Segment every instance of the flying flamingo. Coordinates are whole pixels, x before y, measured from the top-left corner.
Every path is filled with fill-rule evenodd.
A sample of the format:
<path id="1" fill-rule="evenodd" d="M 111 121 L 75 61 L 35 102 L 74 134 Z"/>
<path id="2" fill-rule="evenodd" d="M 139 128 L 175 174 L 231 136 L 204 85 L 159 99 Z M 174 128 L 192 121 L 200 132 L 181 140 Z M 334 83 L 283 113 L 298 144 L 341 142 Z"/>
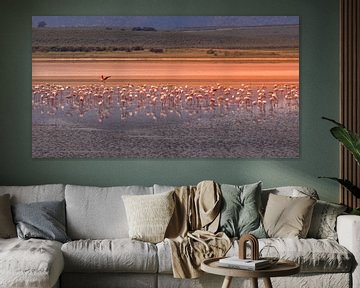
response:
<path id="1" fill-rule="evenodd" d="M 101 81 L 104 82 L 112 76 L 107 76 L 101 75 Z"/>

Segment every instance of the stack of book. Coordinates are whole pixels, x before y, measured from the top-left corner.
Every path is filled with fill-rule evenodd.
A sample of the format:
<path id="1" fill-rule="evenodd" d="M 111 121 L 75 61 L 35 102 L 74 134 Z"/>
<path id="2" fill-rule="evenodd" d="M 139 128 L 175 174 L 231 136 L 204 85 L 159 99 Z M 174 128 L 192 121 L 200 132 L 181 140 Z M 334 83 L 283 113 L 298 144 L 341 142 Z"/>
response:
<path id="1" fill-rule="evenodd" d="M 267 268 L 271 266 L 271 262 L 269 260 L 265 259 L 254 260 L 248 259 L 241 259 L 237 256 L 227 258 L 223 258 L 219 260 L 219 266 L 231 268 L 243 269 L 250 270 L 258 270 Z"/>

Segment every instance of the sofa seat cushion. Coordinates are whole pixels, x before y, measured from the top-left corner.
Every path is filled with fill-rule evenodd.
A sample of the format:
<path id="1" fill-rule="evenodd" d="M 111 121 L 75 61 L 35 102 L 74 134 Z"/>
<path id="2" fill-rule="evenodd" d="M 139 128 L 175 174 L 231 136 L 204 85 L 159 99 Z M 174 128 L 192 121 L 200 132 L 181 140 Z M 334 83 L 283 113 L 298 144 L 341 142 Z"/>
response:
<path id="1" fill-rule="evenodd" d="M 350 272 L 353 266 L 354 260 L 353 255 L 343 246 L 336 241 L 328 239 L 314 239 L 310 238 L 306 239 L 293 239 L 285 238 L 283 239 L 277 238 L 265 239 L 263 241 L 264 245 L 270 245 L 275 247 L 278 251 L 281 258 L 297 262 L 301 267 L 301 272 Z"/>
<path id="2" fill-rule="evenodd" d="M 302 273 L 307 273 L 350 272 L 354 264 L 354 259 L 352 254 L 343 246 L 334 240 L 326 239 L 317 239 L 309 238 L 305 239 L 293 238 L 269 238 L 265 239 L 259 239 L 259 251 L 266 245 L 275 247 L 278 252 L 281 259 L 285 259 L 293 261 L 300 265 Z M 234 243 L 233 247 L 227 254 L 232 256 L 237 253 L 238 249 L 237 243 Z"/>
<path id="3" fill-rule="evenodd" d="M 24 240 L 16 238 L 12 238 L 10 239 L 0 239 L 0 287 L 35 287 L 39 288 L 44 287 L 48 288 L 54 286 L 63 270 L 64 264 L 64 260 L 61 251 L 61 243 L 54 241 L 36 239 Z"/>
<path id="4" fill-rule="evenodd" d="M 280 254 L 280 258 L 294 261 L 300 265 L 302 273 L 331 273 L 350 272 L 354 264 L 353 255 L 344 247 L 334 240 L 326 239 L 318 239 L 278 238 L 269 238 L 265 239 L 259 239 L 259 248 L 260 250 L 266 245 L 274 246 Z M 159 264 L 159 273 L 166 274 L 172 273 L 171 258 L 171 249 L 166 241 L 157 244 Z M 227 256 L 233 256 L 238 255 L 238 243 L 236 240 L 227 254 Z"/>
<path id="5" fill-rule="evenodd" d="M 65 262 L 65 272 L 122 272 L 145 273 L 156 273 L 158 268 L 156 245 L 150 243 L 133 240 L 126 238 L 121 239 L 87 240 L 80 240 L 68 242 L 63 245 L 61 249 L 63 253 Z"/>

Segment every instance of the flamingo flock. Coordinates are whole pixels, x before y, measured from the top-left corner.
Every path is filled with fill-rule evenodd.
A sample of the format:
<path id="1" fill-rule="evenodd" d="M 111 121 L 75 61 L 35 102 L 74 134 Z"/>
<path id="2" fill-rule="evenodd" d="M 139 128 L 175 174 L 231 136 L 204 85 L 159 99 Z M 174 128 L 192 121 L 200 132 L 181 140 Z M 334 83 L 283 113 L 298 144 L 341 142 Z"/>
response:
<path id="1" fill-rule="evenodd" d="M 32 90 L 32 105 L 34 111 L 53 116 L 63 110 L 67 116 L 77 115 L 82 118 L 87 114 L 96 112 L 98 121 L 102 122 L 115 112 L 119 111 L 120 121 L 142 117 L 151 121 L 158 121 L 162 119 L 198 119 L 221 113 L 242 113 L 246 111 L 261 113 L 281 111 L 297 110 L 299 106 L 299 86 L 287 84 L 256 85 L 241 84 L 237 87 L 226 86 L 219 83 L 199 86 L 189 85 L 160 84 L 156 85 L 129 83 L 113 86 L 106 85 L 106 77 L 101 76 L 102 84 L 93 84 L 72 86 L 66 85 L 45 83 L 33 85 Z"/>

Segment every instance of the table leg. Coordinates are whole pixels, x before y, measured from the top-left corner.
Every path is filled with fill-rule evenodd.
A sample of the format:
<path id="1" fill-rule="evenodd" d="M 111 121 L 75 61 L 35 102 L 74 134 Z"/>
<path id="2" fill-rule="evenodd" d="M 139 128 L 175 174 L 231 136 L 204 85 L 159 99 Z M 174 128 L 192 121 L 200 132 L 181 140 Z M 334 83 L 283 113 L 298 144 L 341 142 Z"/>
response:
<path id="1" fill-rule="evenodd" d="M 258 288 L 258 279 L 256 278 L 251 278 L 252 286 L 254 288 Z"/>
<path id="2" fill-rule="evenodd" d="M 231 280 L 232 282 L 232 277 L 230 276 L 225 276 L 222 286 L 222 288 L 230 288 Z"/>
<path id="3" fill-rule="evenodd" d="M 263 278 L 265 286 L 265 288 L 273 288 L 270 278 L 266 277 L 267 278 Z"/>

